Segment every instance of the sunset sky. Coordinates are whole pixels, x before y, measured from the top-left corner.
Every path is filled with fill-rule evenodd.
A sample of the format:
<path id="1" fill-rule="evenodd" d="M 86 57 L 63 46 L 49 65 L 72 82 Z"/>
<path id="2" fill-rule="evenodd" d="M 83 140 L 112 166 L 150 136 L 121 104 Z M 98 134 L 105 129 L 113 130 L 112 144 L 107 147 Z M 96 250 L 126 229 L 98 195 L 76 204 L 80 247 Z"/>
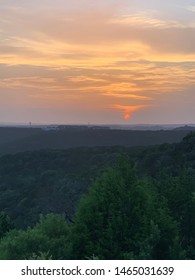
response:
<path id="1" fill-rule="evenodd" d="M 23 0 L 0 0 L 0 123 L 10 122 L 21 123 L 31 123 L 98 124 L 138 124 L 195 123 L 195 1 L 185 0 L 74 0 L 35 0 L 31 1 Z"/>

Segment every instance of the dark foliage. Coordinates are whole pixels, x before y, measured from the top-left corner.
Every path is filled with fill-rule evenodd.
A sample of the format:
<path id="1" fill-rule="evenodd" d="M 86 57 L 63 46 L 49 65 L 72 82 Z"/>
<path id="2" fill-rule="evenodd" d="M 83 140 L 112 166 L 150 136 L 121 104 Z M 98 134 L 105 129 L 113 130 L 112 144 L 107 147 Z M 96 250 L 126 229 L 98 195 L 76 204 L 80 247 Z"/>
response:
<path id="1" fill-rule="evenodd" d="M 87 259 L 93 258 L 106 259 L 195 259 L 195 133 L 189 133 L 180 143 L 172 144 L 167 143 L 146 148 L 109 147 L 80 148 L 64 150 L 49 150 L 28 152 L 0 157 L 0 209 L 1 213 L 0 218 L 0 259 L 66 259 L 70 258 Z M 16 226 L 14 230 L 8 214 Z M 119 154 L 126 155 L 119 159 Z M 39 221 L 39 215 L 43 215 Z"/>

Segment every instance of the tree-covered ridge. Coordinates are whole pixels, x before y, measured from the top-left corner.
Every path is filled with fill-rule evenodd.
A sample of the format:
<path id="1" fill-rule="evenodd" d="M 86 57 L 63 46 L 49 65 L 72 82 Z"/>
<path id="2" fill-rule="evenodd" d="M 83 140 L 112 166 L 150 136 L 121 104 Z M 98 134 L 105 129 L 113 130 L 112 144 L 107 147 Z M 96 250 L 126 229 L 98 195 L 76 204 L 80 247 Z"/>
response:
<path id="1" fill-rule="evenodd" d="M 9 155 L 0 157 L 0 210 L 7 212 L 18 227 L 26 227 L 35 224 L 38 220 L 40 214 L 55 213 L 65 213 L 70 220 L 73 215 L 77 204 L 82 194 L 86 192 L 90 184 L 103 169 L 107 166 L 113 165 L 116 160 L 118 154 L 123 148 L 81 148 L 65 150 L 47 150 L 21 153 L 14 155 Z M 138 152 L 133 151 L 134 155 Z"/>
<path id="2" fill-rule="evenodd" d="M 19 152 L 32 151 L 44 149 L 64 149 L 80 147 L 105 147 L 122 146 L 127 147 L 146 146 L 165 143 L 173 143 L 180 142 L 187 132 L 187 130 L 166 130 L 160 129 L 156 131 L 150 130 L 131 130 L 109 129 L 101 127 L 95 129 L 87 126 L 74 128 L 74 126 L 70 126 L 70 128 L 55 130 L 45 130 L 38 128 L 28 128 L 0 127 L 0 155 L 10 154 L 14 154 Z"/>
<path id="3" fill-rule="evenodd" d="M 34 153 L 26 153 L 1 158 L 0 172 L 1 180 L 1 206 L 3 201 L 5 207 L 0 209 L 9 214 L 7 210 L 10 202 L 5 199 L 8 194 L 12 202 L 17 198 L 17 204 L 26 189 L 26 196 L 30 190 L 31 199 L 21 208 L 15 207 L 16 213 L 19 208 L 20 222 L 24 217 L 29 223 L 29 227 L 25 229 L 12 229 L 13 225 L 5 213 L 1 213 L 0 259 L 87 259 L 91 258 L 106 259 L 195 259 L 195 173 L 194 166 L 195 134 L 191 133 L 185 137 L 181 143 L 170 145 L 166 144 L 145 149 L 140 148 L 136 150 L 118 147 L 108 148 L 81 149 L 65 151 L 42 151 Z M 78 199 L 73 201 L 75 214 L 70 217 L 67 213 L 66 203 L 73 198 L 75 193 Z M 38 199 L 48 196 L 42 205 L 43 214 L 54 212 L 59 214 L 42 215 L 39 222 L 37 217 L 41 210 Z M 62 208 L 55 212 L 50 206 L 60 204 Z M 29 175 L 36 179 L 32 184 L 27 185 Z M 71 183 L 76 179 L 79 186 L 77 190 Z M 11 219 L 18 222 L 14 215 L 10 206 Z M 39 171 L 46 172 L 46 176 L 40 176 Z M 22 185 L 22 192 L 17 193 Z M 63 178 L 63 184 L 58 184 Z M 11 175 L 15 168 L 19 168 Z M 19 181 L 14 185 L 14 180 Z"/>

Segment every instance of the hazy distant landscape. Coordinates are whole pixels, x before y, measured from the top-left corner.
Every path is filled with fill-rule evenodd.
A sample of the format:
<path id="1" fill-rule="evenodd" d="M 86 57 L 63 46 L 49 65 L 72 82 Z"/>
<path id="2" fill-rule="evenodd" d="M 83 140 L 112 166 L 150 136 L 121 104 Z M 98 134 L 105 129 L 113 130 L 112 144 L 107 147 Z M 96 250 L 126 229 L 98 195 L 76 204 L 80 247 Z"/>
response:
<path id="1" fill-rule="evenodd" d="M 142 125 L 140 131 L 138 126 L 134 127 L 128 126 L 133 129 L 127 129 L 127 127 L 119 126 L 117 130 L 115 126 L 71 126 L 73 125 L 61 126 L 56 125 L 51 126 L 47 126 L 34 127 L 0 127 L 0 155 L 19 152 L 46 149 L 64 149 L 76 147 L 114 146 L 123 146 L 127 147 L 140 146 L 144 146 L 167 143 L 173 143 L 181 141 L 188 132 L 195 130 L 195 127 L 191 126 L 181 126 L 170 128 L 171 126 L 144 126 L 144 130 Z M 156 131 L 157 127 L 161 128 Z"/>

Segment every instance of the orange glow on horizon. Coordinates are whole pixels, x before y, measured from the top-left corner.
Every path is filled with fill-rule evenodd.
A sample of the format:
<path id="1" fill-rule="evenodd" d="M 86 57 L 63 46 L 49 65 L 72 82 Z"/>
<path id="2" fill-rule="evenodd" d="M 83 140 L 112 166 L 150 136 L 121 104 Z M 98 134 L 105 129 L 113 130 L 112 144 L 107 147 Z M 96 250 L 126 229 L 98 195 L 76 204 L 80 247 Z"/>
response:
<path id="1" fill-rule="evenodd" d="M 126 120 L 130 120 L 133 112 L 149 107 L 153 106 L 151 105 L 127 105 L 129 106 L 116 104 L 111 106 L 108 108 L 115 109 L 122 112 L 123 114 L 124 119 Z"/>

